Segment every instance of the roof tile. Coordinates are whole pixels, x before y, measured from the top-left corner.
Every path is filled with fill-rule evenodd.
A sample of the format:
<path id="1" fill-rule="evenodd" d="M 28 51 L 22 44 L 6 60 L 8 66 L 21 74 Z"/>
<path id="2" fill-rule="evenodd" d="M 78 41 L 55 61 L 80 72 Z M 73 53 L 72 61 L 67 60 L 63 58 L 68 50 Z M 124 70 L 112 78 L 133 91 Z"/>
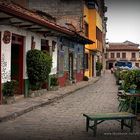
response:
<path id="1" fill-rule="evenodd" d="M 127 42 L 119 43 L 109 43 L 109 48 L 106 50 L 116 51 L 120 51 L 118 50 L 123 51 L 121 50 L 126 51 L 139 51 L 140 49 L 137 47 L 140 45 L 130 42 L 130 44 L 127 40 Z"/>

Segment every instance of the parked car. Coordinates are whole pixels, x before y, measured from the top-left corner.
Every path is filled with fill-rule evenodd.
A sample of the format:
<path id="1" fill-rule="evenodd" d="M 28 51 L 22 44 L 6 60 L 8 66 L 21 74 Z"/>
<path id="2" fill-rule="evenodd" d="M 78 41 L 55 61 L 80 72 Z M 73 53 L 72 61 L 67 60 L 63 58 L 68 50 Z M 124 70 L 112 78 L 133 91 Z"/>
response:
<path id="1" fill-rule="evenodd" d="M 118 61 L 115 63 L 115 67 L 120 68 L 125 67 L 132 68 L 132 62 L 128 61 Z"/>

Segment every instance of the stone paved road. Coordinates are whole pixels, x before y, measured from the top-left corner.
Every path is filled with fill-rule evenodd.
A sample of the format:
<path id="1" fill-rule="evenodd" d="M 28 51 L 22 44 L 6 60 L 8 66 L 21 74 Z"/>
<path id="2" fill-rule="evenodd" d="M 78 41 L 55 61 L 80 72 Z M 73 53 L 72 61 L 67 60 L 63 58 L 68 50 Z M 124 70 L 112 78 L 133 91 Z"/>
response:
<path id="1" fill-rule="evenodd" d="M 105 75 L 102 76 L 100 80 L 96 83 L 90 86 L 76 92 L 54 103 L 38 109 L 28 113 L 20 117 L 15 120 L 8 121 L 0 124 L 0 140 L 94 140 L 105 140 L 103 139 L 110 140 L 120 139 L 124 140 L 127 139 L 134 140 L 139 139 L 140 135 L 140 127 L 138 122 L 135 128 L 135 133 L 129 133 L 129 129 L 126 128 L 121 132 L 120 126 L 118 122 L 114 121 L 107 121 L 103 123 L 98 126 L 97 137 L 93 137 L 92 131 L 86 132 L 85 129 L 85 119 L 82 115 L 83 113 L 98 112 L 113 112 L 117 111 L 117 107 L 118 103 L 117 98 L 117 89 L 113 75 L 111 75 L 109 71 L 106 71 Z"/>

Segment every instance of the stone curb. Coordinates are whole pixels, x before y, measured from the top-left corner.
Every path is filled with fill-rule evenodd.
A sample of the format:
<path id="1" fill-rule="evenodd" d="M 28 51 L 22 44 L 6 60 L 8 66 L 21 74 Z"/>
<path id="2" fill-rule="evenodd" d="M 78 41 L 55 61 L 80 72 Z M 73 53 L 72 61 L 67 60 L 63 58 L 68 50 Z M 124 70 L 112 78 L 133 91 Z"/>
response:
<path id="1" fill-rule="evenodd" d="M 64 98 L 65 97 L 71 94 L 76 91 L 80 90 L 93 84 L 94 83 L 95 83 L 101 78 L 99 78 L 94 81 L 90 82 L 87 84 L 73 90 L 69 91 L 62 95 L 60 95 L 57 97 L 55 97 L 47 101 L 40 103 L 36 105 L 30 106 L 32 107 L 28 107 L 25 109 L 21 110 L 17 112 L 12 113 L 6 116 L 0 118 L 0 123 L 5 122 L 10 120 L 15 119 L 20 116 L 33 110 L 44 106 L 48 105 L 57 101 Z"/>

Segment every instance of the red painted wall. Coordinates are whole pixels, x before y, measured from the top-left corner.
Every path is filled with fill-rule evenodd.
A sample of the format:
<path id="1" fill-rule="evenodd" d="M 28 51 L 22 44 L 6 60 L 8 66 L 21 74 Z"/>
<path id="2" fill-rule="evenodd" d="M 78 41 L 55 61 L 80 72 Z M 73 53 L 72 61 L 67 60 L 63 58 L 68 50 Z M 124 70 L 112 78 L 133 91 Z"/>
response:
<path id="1" fill-rule="evenodd" d="M 76 73 L 76 81 L 78 82 L 83 81 L 83 70 L 81 70 L 80 73 Z"/>
<path id="2" fill-rule="evenodd" d="M 63 76 L 58 78 L 59 86 L 62 87 L 66 86 L 66 82 L 68 78 L 68 72 L 64 72 L 64 75 Z"/>
<path id="3" fill-rule="evenodd" d="M 63 87 L 67 85 L 68 77 L 68 72 L 64 72 L 64 75 L 63 76 L 58 78 L 60 88 L 61 87 Z M 83 80 L 83 70 L 81 70 L 78 74 L 75 70 L 74 75 L 75 79 L 76 77 L 76 82 L 84 81 Z"/>

